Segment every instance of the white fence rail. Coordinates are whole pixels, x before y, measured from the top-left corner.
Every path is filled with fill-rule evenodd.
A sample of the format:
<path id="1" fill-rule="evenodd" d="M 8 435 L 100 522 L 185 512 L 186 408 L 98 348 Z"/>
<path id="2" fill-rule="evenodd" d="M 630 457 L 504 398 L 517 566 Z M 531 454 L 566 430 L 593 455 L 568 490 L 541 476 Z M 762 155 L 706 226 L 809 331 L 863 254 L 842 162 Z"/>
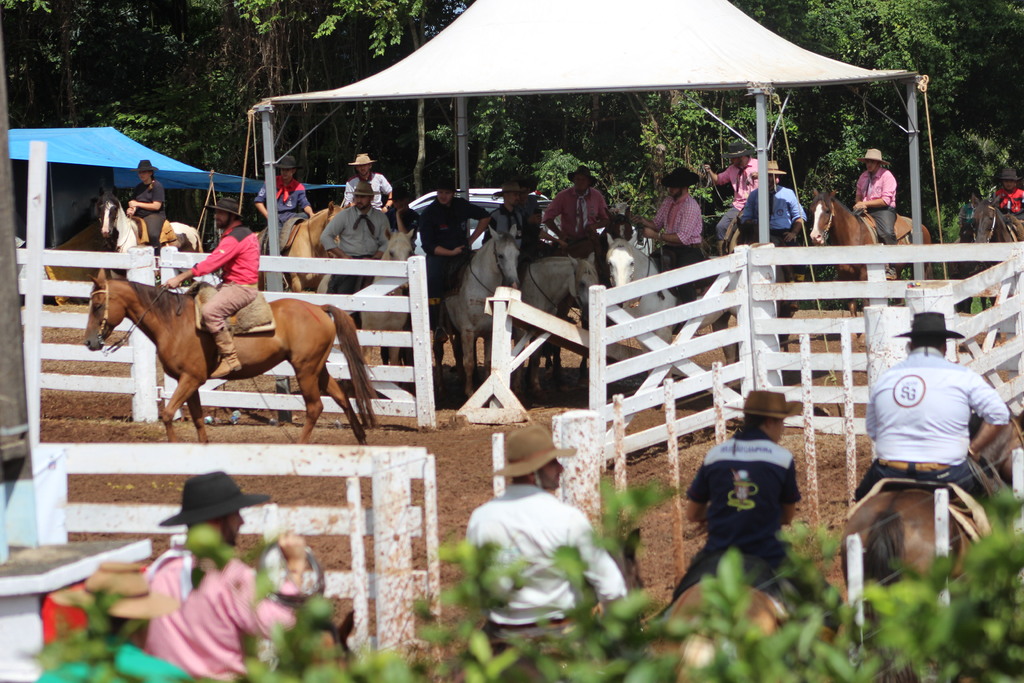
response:
<path id="1" fill-rule="evenodd" d="M 133 332 L 130 344 L 109 355 L 91 353 L 79 344 L 42 343 L 44 328 L 85 329 L 87 318 L 85 313 L 43 311 L 41 304 L 42 295 L 88 299 L 91 282 L 47 280 L 43 267 L 107 268 L 127 270 L 129 279 L 148 284 L 155 283 L 157 267 L 165 279 L 177 269 L 189 268 L 204 256 L 180 253 L 175 248 L 163 248 L 158 264 L 150 248 L 141 248 L 127 255 L 53 250 L 18 250 L 18 265 L 23 265 L 20 280 L 23 293 L 36 292 L 34 297 L 27 296 L 23 320 L 26 327 L 26 339 L 39 339 L 38 345 L 27 343 L 28 367 L 37 367 L 40 360 L 81 361 L 91 363 L 130 364 L 131 377 L 117 376 L 94 370 L 94 374 L 74 374 L 42 373 L 39 388 L 129 394 L 133 396 L 133 417 L 137 422 L 158 420 L 157 399 L 173 393 L 174 379 L 164 376 L 162 383 L 157 380 L 155 348 L 139 331 Z M 268 272 L 305 272 L 370 276 L 377 279 L 353 295 L 265 293 L 268 300 L 284 297 L 300 298 L 316 304 L 331 304 L 349 312 L 392 312 L 410 315 L 410 331 L 359 330 L 360 345 L 411 348 L 412 366 L 370 364 L 369 371 L 375 389 L 382 397 L 372 401 L 377 414 L 415 418 L 420 427 L 436 427 L 436 420 L 426 298 L 425 260 L 416 256 L 406 262 L 374 262 L 342 259 L 295 259 L 284 257 L 262 257 L 261 270 Z M 304 406 L 301 396 L 218 389 L 225 381 L 211 379 L 201 390 L 202 403 L 209 407 L 278 410 L 302 410 Z M 333 377 L 348 378 L 348 368 L 340 351 L 332 352 L 328 365 Z M 284 362 L 269 373 L 287 378 L 293 374 L 290 366 Z M 342 412 L 329 397 L 324 397 L 325 412 Z M 127 319 L 116 329 L 127 330 L 131 324 Z"/>
<path id="2" fill-rule="evenodd" d="M 326 570 L 326 596 L 334 598 L 351 598 L 355 615 L 353 645 L 374 644 L 381 648 L 404 645 L 414 638 L 414 602 L 417 596 L 427 596 L 436 615 L 440 609 L 440 576 L 435 459 L 420 447 L 354 447 L 336 446 L 147 444 L 145 458 L 139 458 L 135 448 L 122 444 L 46 444 L 44 448 L 65 450 L 68 475 L 190 475 L 200 472 L 222 470 L 234 475 L 338 477 L 337 504 L 329 507 L 283 506 L 270 516 L 263 507 L 244 509 L 242 533 L 259 534 L 285 529 L 307 536 L 347 536 L 351 560 L 349 570 Z M 66 508 L 67 531 L 74 533 L 167 534 L 178 532 L 181 528 L 159 527 L 159 521 L 177 512 L 178 505 L 86 503 L 69 503 Z M 362 503 L 363 479 L 371 479 L 372 507 L 366 510 Z M 411 481 L 422 481 L 423 496 L 419 506 L 413 503 Z M 373 538 L 373 571 L 369 571 L 364 544 L 367 536 Z M 375 636 L 369 636 L 369 600 L 375 600 Z M 413 538 L 423 538 L 424 557 L 414 558 Z"/>

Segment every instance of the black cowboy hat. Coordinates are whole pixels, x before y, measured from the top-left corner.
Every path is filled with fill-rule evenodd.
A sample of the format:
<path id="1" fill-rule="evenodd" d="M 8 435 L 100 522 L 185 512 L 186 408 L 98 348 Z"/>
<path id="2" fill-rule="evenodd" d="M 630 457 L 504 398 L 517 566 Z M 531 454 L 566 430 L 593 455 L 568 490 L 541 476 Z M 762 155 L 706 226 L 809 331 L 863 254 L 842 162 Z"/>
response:
<path id="1" fill-rule="evenodd" d="M 574 182 L 575 176 L 579 174 L 583 174 L 590 180 L 590 184 L 594 185 L 597 181 L 596 177 L 592 174 L 586 165 L 579 165 L 576 170 L 567 174 L 567 177 L 570 182 Z"/>
<path id="2" fill-rule="evenodd" d="M 241 217 L 238 201 L 235 199 L 230 197 L 226 197 L 216 201 L 212 204 L 205 205 L 205 208 L 217 211 L 223 211 Z"/>
<path id="3" fill-rule="evenodd" d="M 303 167 L 298 165 L 294 156 L 290 155 L 284 155 L 275 165 L 276 167 L 282 169 L 298 169 Z"/>
<path id="4" fill-rule="evenodd" d="M 181 512 L 161 522 L 159 526 L 193 525 L 226 516 L 243 508 L 267 502 L 271 497 L 260 494 L 243 494 L 233 479 L 221 470 L 188 478 L 184 484 Z"/>
<path id="5" fill-rule="evenodd" d="M 697 183 L 699 179 L 698 175 L 692 171 L 684 167 L 678 167 L 661 179 L 661 185 L 670 188 L 687 188 Z"/>
<path id="6" fill-rule="evenodd" d="M 728 149 L 725 155 L 726 158 L 733 159 L 745 156 L 754 156 L 754 150 L 752 149 L 743 142 L 739 141 L 736 141 L 729 144 Z"/>
<path id="7" fill-rule="evenodd" d="M 160 170 L 151 164 L 150 160 L 145 159 L 138 162 L 138 166 L 135 170 L 135 172 L 145 171 L 154 172 Z"/>
<path id="8" fill-rule="evenodd" d="M 457 191 L 455 182 L 449 179 L 441 179 L 434 183 L 434 190 L 445 190 L 453 192 Z"/>
<path id="9" fill-rule="evenodd" d="M 964 335 L 946 328 L 944 314 L 937 312 L 924 312 L 915 314 L 910 331 L 896 336 L 913 338 L 924 337 L 951 339 L 963 339 Z"/>
<path id="10" fill-rule="evenodd" d="M 999 181 L 1008 180 L 1016 181 L 1020 179 L 1015 168 L 1010 167 L 1006 168 L 1003 168 L 998 175 L 995 176 L 995 180 Z"/>

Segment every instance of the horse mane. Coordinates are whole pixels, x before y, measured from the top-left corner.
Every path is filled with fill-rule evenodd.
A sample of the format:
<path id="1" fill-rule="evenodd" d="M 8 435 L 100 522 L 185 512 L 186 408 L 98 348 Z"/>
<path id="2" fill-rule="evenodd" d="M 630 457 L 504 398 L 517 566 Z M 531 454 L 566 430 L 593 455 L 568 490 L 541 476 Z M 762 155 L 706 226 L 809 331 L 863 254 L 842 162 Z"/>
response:
<path id="1" fill-rule="evenodd" d="M 898 511 L 893 508 L 896 500 L 894 495 L 887 507 L 876 519 L 870 529 L 866 540 L 864 554 L 864 572 L 866 577 L 873 578 L 883 585 L 888 585 L 895 582 L 900 577 L 897 564 L 903 555 L 905 544 L 903 521 Z"/>
<path id="2" fill-rule="evenodd" d="M 186 306 L 194 306 L 193 299 L 189 294 L 181 294 L 154 286 L 131 281 L 123 280 L 131 287 L 142 306 L 151 314 L 156 316 L 166 323 L 170 324 L 177 318 L 181 316 Z"/>

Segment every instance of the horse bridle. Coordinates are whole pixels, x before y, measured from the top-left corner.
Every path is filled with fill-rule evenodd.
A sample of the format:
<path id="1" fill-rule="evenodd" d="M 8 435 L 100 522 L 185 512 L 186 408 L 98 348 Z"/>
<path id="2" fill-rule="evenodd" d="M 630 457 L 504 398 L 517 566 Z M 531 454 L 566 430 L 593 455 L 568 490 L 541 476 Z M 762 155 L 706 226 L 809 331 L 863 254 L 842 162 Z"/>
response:
<path id="1" fill-rule="evenodd" d="M 90 294 L 90 302 L 98 294 L 106 295 L 103 301 L 103 310 L 102 319 L 99 326 L 98 335 L 101 343 L 105 341 L 107 336 L 111 330 L 108 321 L 109 285 L 105 284 L 103 289 L 94 291 Z"/>
<path id="2" fill-rule="evenodd" d="M 827 244 L 834 215 L 834 211 L 829 204 L 828 213 L 828 220 L 827 224 L 821 232 L 822 240 L 822 244 Z M 824 210 L 825 202 L 821 200 L 821 205 Z"/>

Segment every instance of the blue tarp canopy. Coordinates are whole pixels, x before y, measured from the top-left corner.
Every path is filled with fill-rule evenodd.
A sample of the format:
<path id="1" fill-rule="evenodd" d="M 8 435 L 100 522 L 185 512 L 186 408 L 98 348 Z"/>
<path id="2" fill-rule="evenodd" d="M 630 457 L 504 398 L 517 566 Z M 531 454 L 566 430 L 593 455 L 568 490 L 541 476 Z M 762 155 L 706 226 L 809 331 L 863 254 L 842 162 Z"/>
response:
<path id="1" fill-rule="evenodd" d="M 138 177 L 134 170 L 141 159 L 147 159 L 160 170 L 155 175 L 167 189 L 208 189 L 212 179 L 216 191 L 238 193 L 242 188 L 243 177 L 198 169 L 147 148 L 111 127 L 93 128 L 13 129 L 9 131 L 10 158 L 14 160 L 29 160 L 31 140 L 47 142 L 47 162 L 113 168 L 115 186 L 119 188 L 131 188 L 138 184 Z M 244 192 L 255 193 L 265 186 L 262 180 L 244 179 Z M 306 184 L 307 189 L 336 186 Z"/>

